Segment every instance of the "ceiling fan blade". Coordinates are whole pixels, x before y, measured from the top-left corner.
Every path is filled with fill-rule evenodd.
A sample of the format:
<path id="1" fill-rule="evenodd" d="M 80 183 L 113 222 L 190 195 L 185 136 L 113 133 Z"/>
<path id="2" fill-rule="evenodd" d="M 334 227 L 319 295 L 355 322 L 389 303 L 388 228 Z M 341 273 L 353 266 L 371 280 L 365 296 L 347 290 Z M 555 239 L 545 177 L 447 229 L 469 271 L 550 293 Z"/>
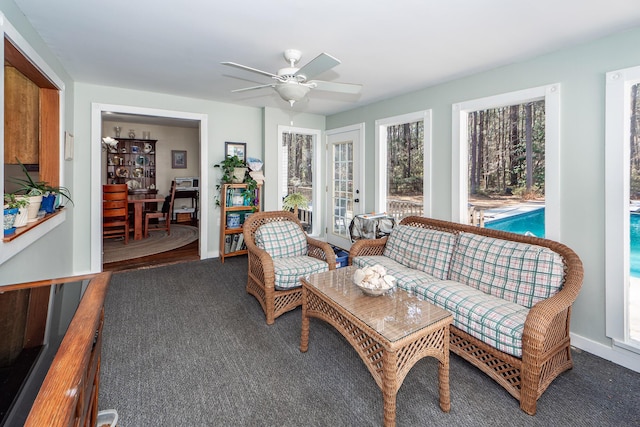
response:
<path id="1" fill-rule="evenodd" d="M 315 85 L 315 89 L 325 91 L 337 92 L 349 94 L 359 94 L 363 86 L 359 84 L 341 83 L 317 80 L 313 80 L 308 82 Z"/>
<path id="2" fill-rule="evenodd" d="M 295 74 L 297 76 L 305 76 L 307 80 L 308 80 L 320 74 L 333 68 L 341 63 L 341 61 L 337 59 L 326 53 L 322 53 L 298 70 Z"/>
<path id="3" fill-rule="evenodd" d="M 231 91 L 232 93 L 241 92 L 258 89 L 269 87 L 275 87 L 275 84 L 263 84 L 265 85 L 260 85 L 244 88 L 233 90 Z"/>
<path id="4" fill-rule="evenodd" d="M 264 71 L 254 68 L 239 64 L 232 62 L 221 62 L 222 65 L 232 66 L 233 67 L 253 72 L 261 74 L 270 77 L 278 79 L 278 76 L 272 73 Z"/>

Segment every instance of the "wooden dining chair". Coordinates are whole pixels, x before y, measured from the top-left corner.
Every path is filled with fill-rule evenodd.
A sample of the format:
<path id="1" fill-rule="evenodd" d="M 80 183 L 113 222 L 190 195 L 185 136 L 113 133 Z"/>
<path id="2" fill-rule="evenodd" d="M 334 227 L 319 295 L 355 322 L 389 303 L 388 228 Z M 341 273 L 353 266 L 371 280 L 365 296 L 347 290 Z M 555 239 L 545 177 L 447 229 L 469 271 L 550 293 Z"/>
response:
<path id="1" fill-rule="evenodd" d="M 129 235 L 128 195 L 128 186 L 125 184 L 108 184 L 103 186 L 103 238 L 115 238 L 124 237 L 124 243 L 128 245 Z"/>
<path id="2" fill-rule="evenodd" d="M 170 235 L 171 216 L 175 197 L 175 184 L 173 181 L 171 185 L 170 199 L 168 207 L 163 206 L 160 211 L 145 212 L 144 217 L 144 234 L 145 238 L 148 237 L 149 231 L 162 230 L 166 230 L 167 234 Z M 150 223 L 150 219 L 158 219 L 158 224 Z"/>

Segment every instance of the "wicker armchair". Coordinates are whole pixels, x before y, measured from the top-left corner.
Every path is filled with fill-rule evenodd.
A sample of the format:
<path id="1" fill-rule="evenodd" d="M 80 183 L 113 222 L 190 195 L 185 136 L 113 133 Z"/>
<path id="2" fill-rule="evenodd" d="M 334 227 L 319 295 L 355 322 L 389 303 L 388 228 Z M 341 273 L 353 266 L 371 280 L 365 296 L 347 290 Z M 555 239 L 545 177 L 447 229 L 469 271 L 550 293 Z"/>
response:
<path id="1" fill-rule="evenodd" d="M 336 261 L 334 252 L 328 243 L 319 241 L 306 235 L 298 218 L 292 213 L 284 211 L 256 212 L 244 221 L 243 232 L 248 252 L 248 278 L 246 290 L 258 300 L 265 312 L 267 324 L 273 324 L 277 317 L 301 305 L 302 293 L 298 277 L 315 272 L 321 267 L 325 270 L 332 270 L 336 268 Z M 303 246 L 304 256 L 288 257 L 289 248 L 293 246 L 291 237 L 279 232 L 270 234 L 271 242 L 265 245 L 264 238 L 265 230 L 278 226 L 296 234 L 296 239 L 303 239 L 299 242 L 304 246 L 306 239 L 306 249 Z M 296 284 L 288 283 L 296 287 L 282 288 L 282 276 L 288 274 L 290 279 L 293 270 L 282 272 L 289 269 L 289 261 L 297 276 L 293 278 Z M 322 264 L 318 265 L 317 259 L 327 263 L 326 267 Z M 302 234 L 297 236 L 298 228 Z"/>

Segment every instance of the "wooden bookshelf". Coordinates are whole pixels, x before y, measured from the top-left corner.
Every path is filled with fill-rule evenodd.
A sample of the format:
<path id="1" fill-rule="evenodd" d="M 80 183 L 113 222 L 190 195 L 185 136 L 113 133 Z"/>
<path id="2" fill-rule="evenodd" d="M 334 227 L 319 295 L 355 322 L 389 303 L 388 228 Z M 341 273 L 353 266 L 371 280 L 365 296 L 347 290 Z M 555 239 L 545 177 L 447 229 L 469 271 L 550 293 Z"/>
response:
<path id="1" fill-rule="evenodd" d="M 243 240 L 242 230 L 242 225 L 247 214 L 260 211 L 261 195 L 261 186 L 258 186 L 251 200 L 246 204 L 245 199 L 242 195 L 247 188 L 247 184 L 223 184 L 221 188 L 220 202 L 221 214 L 220 244 L 219 249 L 221 262 L 224 263 L 225 258 L 242 255 L 247 253 Z M 229 215 L 238 215 L 237 224 L 230 224 L 234 221 L 229 219 Z"/>

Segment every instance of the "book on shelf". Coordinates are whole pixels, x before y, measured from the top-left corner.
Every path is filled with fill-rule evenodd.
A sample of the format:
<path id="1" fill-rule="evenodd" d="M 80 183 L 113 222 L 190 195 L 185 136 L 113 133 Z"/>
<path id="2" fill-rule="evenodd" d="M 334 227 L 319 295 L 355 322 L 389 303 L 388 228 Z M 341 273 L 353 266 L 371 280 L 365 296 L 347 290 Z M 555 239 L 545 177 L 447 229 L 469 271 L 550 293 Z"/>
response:
<path id="1" fill-rule="evenodd" d="M 224 253 L 226 254 L 230 252 L 232 239 L 232 235 L 227 235 L 225 236 L 225 240 Z"/>
<path id="2" fill-rule="evenodd" d="M 233 236 L 231 245 L 230 252 L 234 252 L 238 250 L 237 248 L 238 246 L 239 234 L 234 234 L 231 236 Z"/>
<path id="3" fill-rule="evenodd" d="M 236 251 L 242 250 L 244 245 L 244 237 L 243 233 L 239 233 L 239 236 L 238 241 L 236 247 Z"/>

